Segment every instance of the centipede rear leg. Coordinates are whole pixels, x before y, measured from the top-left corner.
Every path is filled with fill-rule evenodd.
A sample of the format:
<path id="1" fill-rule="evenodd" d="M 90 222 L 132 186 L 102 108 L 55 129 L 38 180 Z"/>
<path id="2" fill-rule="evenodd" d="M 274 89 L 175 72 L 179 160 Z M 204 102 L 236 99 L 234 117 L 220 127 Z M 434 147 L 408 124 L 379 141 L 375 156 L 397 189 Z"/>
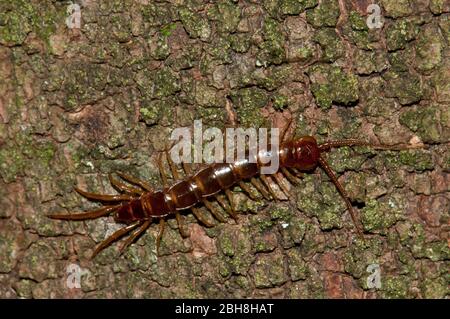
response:
<path id="1" fill-rule="evenodd" d="M 46 215 L 50 218 L 62 220 L 82 220 L 95 219 L 101 217 L 106 216 L 112 213 L 122 206 L 120 203 L 115 205 L 108 205 L 91 211 L 73 214 L 71 213 L 67 214 L 63 214 L 59 213 Z M 74 190 L 81 195 L 89 199 L 104 202 L 122 202 L 127 201 L 133 199 L 133 196 L 124 194 L 112 195 L 99 194 L 87 192 L 75 187 Z"/>
<path id="2" fill-rule="evenodd" d="M 106 202 L 114 202 L 125 201 L 129 201 L 133 199 L 133 196 L 124 194 L 113 195 L 109 195 L 93 193 L 87 192 L 82 190 L 75 186 L 74 190 L 84 197 L 88 199 L 97 201 Z"/>
<path id="3" fill-rule="evenodd" d="M 81 213 L 71 214 L 51 214 L 47 216 L 52 219 L 71 220 L 81 220 L 94 219 L 108 215 L 120 208 L 121 204 L 116 205 L 108 205 L 95 210 Z M 104 194 L 100 194 L 88 192 L 82 190 L 77 187 L 73 187 L 75 191 L 87 199 L 104 202 L 123 202 L 131 200 L 135 197 L 133 195 L 127 194 L 108 195 Z M 120 191 L 131 193 L 140 194 L 144 193 L 142 191 L 129 185 L 123 183 L 114 179 L 110 173 L 109 178 L 112 185 L 116 187 Z"/>
<path id="4" fill-rule="evenodd" d="M 139 188 L 133 185 L 128 185 L 116 179 L 109 173 L 109 179 L 112 185 L 120 192 L 127 193 L 127 194 L 108 195 L 92 193 L 84 191 L 76 187 L 74 189 L 81 195 L 89 199 L 104 202 L 126 202 L 132 200 L 138 196 L 142 195 L 144 192 L 143 188 L 146 187 L 151 190 L 150 186 L 136 178 L 132 178 L 122 173 L 116 173 L 125 180 L 131 180 L 142 188 Z M 138 230 L 131 235 L 126 241 L 120 250 L 121 252 L 132 243 L 147 229 L 151 222 L 151 218 L 150 220 L 139 220 L 118 230 L 98 245 L 92 254 L 91 259 L 95 257 L 98 253 L 115 241 L 126 235 L 139 226 Z M 74 214 L 51 214 L 47 216 L 52 219 L 69 220 L 82 220 L 95 219 L 101 217 L 107 216 L 116 211 L 122 207 L 122 203 L 114 205 L 108 205 L 92 211 Z"/>
<path id="5" fill-rule="evenodd" d="M 153 191 L 153 187 L 151 185 L 144 181 L 135 177 L 131 176 L 121 172 L 117 172 L 117 176 L 118 175 L 123 179 L 131 184 L 137 185 L 139 186 L 148 192 L 149 192 Z"/>
<path id="6" fill-rule="evenodd" d="M 102 246 L 101 250 L 116 240 L 130 232 L 134 230 L 134 231 L 125 241 L 119 250 L 119 253 L 122 254 L 128 246 L 129 246 L 133 243 L 149 228 L 151 224 L 153 219 L 151 218 L 145 220 L 141 220 L 136 227 L 133 227 L 134 224 L 131 225 L 118 230 L 118 231 L 109 238 L 102 243 L 99 247 Z M 118 172 L 117 173 L 120 177 L 131 184 L 131 185 L 122 184 L 124 183 L 119 184 L 115 181 L 111 181 L 112 177 L 110 174 L 109 178 L 113 186 L 118 185 L 120 191 L 133 192 L 141 195 L 144 194 L 144 190 L 148 192 L 152 192 L 154 191 L 153 187 L 146 182 L 142 180 L 124 173 Z M 164 226 L 160 222 L 159 238 L 161 238 L 164 231 Z M 159 256 L 159 249 L 160 239 L 157 242 L 157 253 Z M 133 186 L 133 184 L 139 186 L 140 188 Z M 125 230 L 129 228 L 129 232 Z M 121 232 L 122 229 L 124 233 Z"/>
<path id="7" fill-rule="evenodd" d="M 82 220 L 95 219 L 101 217 L 106 216 L 110 214 L 119 208 L 122 205 L 117 205 L 113 206 L 106 206 L 99 208 L 99 209 L 87 212 L 72 214 L 50 214 L 46 216 L 53 219 L 68 220 Z"/>
<path id="8" fill-rule="evenodd" d="M 119 191 L 122 192 L 127 193 L 131 195 L 139 195 L 139 196 L 143 194 L 143 190 L 139 188 L 132 185 L 128 185 L 116 179 L 111 175 L 113 174 L 108 174 L 108 177 L 110 182 L 113 186 L 115 188 Z"/>
<path id="9" fill-rule="evenodd" d="M 143 225 L 143 221 L 139 220 L 118 230 L 98 245 L 94 251 L 91 257 L 91 259 L 95 258 L 96 255 L 101 251 L 110 245 L 110 244 L 124 236 L 139 226 Z"/>
<path id="10" fill-rule="evenodd" d="M 121 247 L 119 251 L 121 255 L 125 250 L 128 247 L 137 240 L 138 237 L 142 234 L 148 229 L 152 222 L 152 219 L 147 219 L 149 220 L 144 221 L 138 229 L 129 236 Z"/>

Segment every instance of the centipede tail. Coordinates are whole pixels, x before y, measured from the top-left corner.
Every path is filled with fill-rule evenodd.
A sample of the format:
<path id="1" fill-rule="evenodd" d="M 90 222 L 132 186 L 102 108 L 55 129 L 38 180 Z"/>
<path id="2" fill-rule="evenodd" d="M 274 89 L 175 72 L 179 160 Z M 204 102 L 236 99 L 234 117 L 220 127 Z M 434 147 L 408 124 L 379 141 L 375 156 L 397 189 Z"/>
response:
<path id="1" fill-rule="evenodd" d="M 120 206 L 121 205 L 117 205 L 113 206 L 108 206 L 102 207 L 96 210 L 82 213 L 72 214 L 51 214 L 47 215 L 48 217 L 53 219 L 68 220 L 80 220 L 95 219 L 104 216 L 108 215 L 119 208 Z"/>

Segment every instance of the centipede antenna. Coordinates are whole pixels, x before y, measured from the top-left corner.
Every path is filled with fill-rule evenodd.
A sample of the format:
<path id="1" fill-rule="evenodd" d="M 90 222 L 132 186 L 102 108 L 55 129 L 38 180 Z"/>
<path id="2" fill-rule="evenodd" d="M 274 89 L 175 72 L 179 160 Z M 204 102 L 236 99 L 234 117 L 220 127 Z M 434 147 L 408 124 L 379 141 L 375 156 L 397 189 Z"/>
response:
<path id="1" fill-rule="evenodd" d="M 333 148 L 337 148 L 347 146 L 366 146 L 371 147 L 375 149 L 390 150 L 402 150 L 422 148 L 424 145 L 412 145 L 402 144 L 388 145 L 372 143 L 361 140 L 355 139 L 342 139 L 344 140 L 329 141 L 322 144 L 318 146 L 320 151 L 324 152 L 328 151 Z"/>
<path id="2" fill-rule="evenodd" d="M 360 227 L 360 225 L 356 216 L 356 214 L 350 201 L 347 193 L 343 187 L 339 182 L 336 176 L 328 164 L 323 157 L 319 157 L 318 161 L 321 167 L 326 173 L 332 182 L 333 183 L 344 200 L 349 211 L 353 222 L 357 231 L 359 236 L 363 239 L 363 233 Z"/>

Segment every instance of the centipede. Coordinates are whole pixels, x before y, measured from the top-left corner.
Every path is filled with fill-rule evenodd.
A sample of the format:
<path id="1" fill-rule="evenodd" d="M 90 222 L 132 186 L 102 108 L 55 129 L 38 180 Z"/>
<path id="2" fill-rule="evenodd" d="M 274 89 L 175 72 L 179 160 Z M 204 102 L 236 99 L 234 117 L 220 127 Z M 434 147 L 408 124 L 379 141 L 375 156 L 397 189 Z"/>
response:
<path id="1" fill-rule="evenodd" d="M 115 178 L 113 174 L 109 174 L 109 181 L 119 194 L 103 194 L 87 192 L 75 186 L 75 191 L 89 200 L 100 201 L 104 205 L 95 210 L 79 213 L 59 213 L 46 215 L 52 219 L 71 221 L 81 221 L 113 215 L 114 222 L 125 225 L 97 245 L 91 256 L 91 260 L 114 242 L 128 236 L 119 250 L 120 254 L 133 243 L 154 223 L 159 223 L 159 230 L 156 240 L 157 256 L 167 219 L 175 217 L 181 237 L 189 237 L 183 218 L 183 212 L 191 212 L 199 222 L 208 227 L 215 226 L 199 213 L 199 206 L 204 205 L 219 222 L 227 221 L 212 203 L 215 199 L 231 218 L 238 220 L 231 189 L 237 185 L 252 199 L 256 199 L 253 190 L 249 188 L 249 183 L 267 200 L 281 200 L 274 188 L 275 183 L 289 199 L 290 191 L 285 182 L 285 178 L 293 185 L 297 184 L 303 174 L 313 172 L 318 168 L 322 169 L 333 183 L 345 204 L 358 235 L 363 238 L 363 229 L 346 191 L 323 155 L 333 149 L 343 147 L 363 146 L 384 150 L 400 150 L 410 148 L 406 146 L 377 144 L 355 139 L 332 140 L 319 144 L 314 136 L 290 137 L 286 134 L 282 134 L 277 152 L 279 167 L 276 174 L 261 174 L 261 168 L 267 164 L 260 159 L 261 154 L 257 153 L 254 158 L 247 158 L 229 163 L 212 163 L 194 172 L 190 167 L 183 164 L 184 176 L 183 178 L 167 152 L 159 153 L 158 166 L 163 184 L 160 189 L 154 189 L 148 182 L 121 172 L 116 172 L 120 179 Z M 165 157 L 174 182 L 168 184 L 169 175 L 163 165 L 163 157 Z M 222 192 L 226 196 L 218 196 Z"/>

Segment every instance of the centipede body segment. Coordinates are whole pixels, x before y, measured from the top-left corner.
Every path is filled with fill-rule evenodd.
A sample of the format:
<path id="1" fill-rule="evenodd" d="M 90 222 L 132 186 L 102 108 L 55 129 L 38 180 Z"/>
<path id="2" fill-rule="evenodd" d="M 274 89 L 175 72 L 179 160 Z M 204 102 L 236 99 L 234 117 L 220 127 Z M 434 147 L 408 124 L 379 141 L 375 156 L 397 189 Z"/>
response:
<path id="1" fill-rule="evenodd" d="M 49 218 L 64 220 L 82 220 L 93 219 L 113 214 L 115 222 L 125 225 L 99 244 L 92 254 L 92 259 L 102 250 L 115 241 L 129 234 L 120 250 L 121 252 L 138 238 L 154 222 L 159 222 L 160 228 L 156 241 L 157 254 L 167 218 L 175 217 L 178 224 L 178 229 L 183 237 L 188 236 L 183 220 L 182 212 L 190 210 L 201 223 L 208 227 L 214 226 L 198 210 L 198 204 L 203 204 L 219 222 L 225 222 L 225 216 L 212 204 L 212 200 L 217 200 L 220 206 L 234 219 L 238 218 L 233 205 L 233 196 L 230 190 L 234 185 L 239 185 L 243 191 L 253 198 L 252 192 L 244 181 L 250 182 L 254 187 L 266 199 L 279 199 L 271 184 L 276 183 L 284 194 L 289 197 L 288 189 L 284 185 L 284 178 L 295 184 L 302 172 L 311 172 L 318 167 L 322 168 L 335 186 L 345 202 L 357 231 L 362 236 L 362 230 L 352 205 L 345 190 L 322 155 L 334 148 L 345 146 L 370 146 L 381 149 L 399 149 L 395 146 L 377 145 L 353 139 L 348 139 L 318 144 L 315 138 L 308 136 L 295 139 L 289 138 L 283 134 L 281 140 L 278 152 L 279 168 L 278 174 L 268 175 L 259 174 L 264 165 L 258 155 L 252 160 L 248 158 L 230 163 L 218 163 L 207 166 L 193 173 L 188 165 L 184 164 L 183 169 L 187 177 L 182 178 L 169 155 L 165 153 L 171 173 L 175 182 L 169 185 L 167 174 L 163 164 L 163 155 L 159 157 L 158 164 L 164 186 L 158 190 L 154 190 L 147 182 L 117 171 L 122 180 L 115 179 L 110 173 L 109 178 L 111 184 L 121 193 L 114 195 L 107 195 L 91 193 L 75 188 L 77 192 L 88 199 L 102 202 L 106 205 L 94 211 L 75 214 L 50 214 Z M 227 201 L 217 195 L 222 192 L 226 195 Z"/>

